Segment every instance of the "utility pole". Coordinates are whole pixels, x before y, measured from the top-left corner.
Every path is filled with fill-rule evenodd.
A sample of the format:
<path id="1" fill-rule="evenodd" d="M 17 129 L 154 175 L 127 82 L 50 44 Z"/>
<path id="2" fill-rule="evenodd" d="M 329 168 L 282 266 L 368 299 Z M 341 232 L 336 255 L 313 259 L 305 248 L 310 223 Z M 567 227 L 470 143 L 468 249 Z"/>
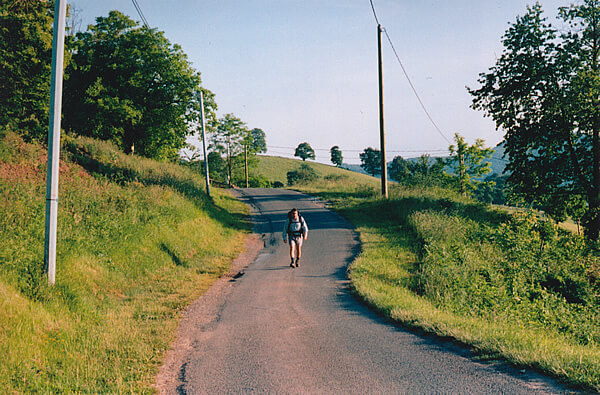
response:
<path id="1" fill-rule="evenodd" d="M 53 44 L 49 120 L 47 179 L 46 204 L 45 239 L 45 253 L 44 257 L 45 271 L 50 285 L 55 284 L 56 262 L 56 248 L 59 168 L 60 138 L 63 75 L 64 55 L 64 42 L 67 0 L 56 0 L 55 5 L 53 32 Z"/>
<path id="2" fill-rule="evenodd" d="M 380 139 L 381 161 L 381 176 L 382 196 L 386 198 L 388 197 L 387 168 L 385 149 L 384 113 L 383 79 L 383 74 L 381 40 L 382 27 L 379 23 L 377 29 L 378 41 L 378 63 L 379 85 L 379 105 L 380 127 Z"/>
<path id="3" fill-rule="evenodd" d="M 201 118 L 201 128 L 203 144 L 204 164 L 207 196 L 210 198 L 211 197 L 210 190 L 209 167 L 208 163 L 208 159 L 206 147 L 205 121 L 205 117 L 203 97 L 203 93 L 204 92 L 200 91 L 200 96 Z"/>
<path id="4" fill-rule="evenodd" d="M 245 143 L 244 148 L 245 169 L 245 180 L 246 188 L 249 188 L 248 171 L 248 159 L 247 154 L 248 148 L 247 143 Z"/>

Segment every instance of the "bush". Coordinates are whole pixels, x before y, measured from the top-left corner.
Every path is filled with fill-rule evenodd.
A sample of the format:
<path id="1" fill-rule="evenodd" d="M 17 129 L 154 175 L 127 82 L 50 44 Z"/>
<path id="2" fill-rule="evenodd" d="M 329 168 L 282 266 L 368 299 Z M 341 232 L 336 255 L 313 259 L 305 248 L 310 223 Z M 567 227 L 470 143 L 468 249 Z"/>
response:
<path id="1" fill-rule="evenodd" d="M 270 181 L 264 176 L 261 174 L 257 174 L 259 175 L 253 175 L 249 177 L 249 187 L 254 188 L 269 188 L 272 186 Z"/>
<path id="2" fill-rule="evenodd" d="M 511 317 L 538 326 L 551 327 L 582 344 L 600 343 L 600 332 L 597 328 L 600 323 L 600 287 L 592 281 L 590 270 L 599 260 L 581 238 L 556 228 L 548 221 L 537 220 L 533 213 L 517 212 L 507 221 L 495 227 L 463 216 L 451 208 L 447 210 L 425 210 L 409 214 L 408 223 L 422 242 L 422 259 L 417 271 L 413 289 L 439 306 L 461 314 L 491 316 L 510 312 Z"/>
<path id="3" fill-rule="evenodd" d="M 305 184 L 317 180 L 319 177 L 313 168 L 307 164 L 302 164 L 297 170 L 291 171 L 287 173 L 287 177 L 288 185 L 291 186 L 298 184 Z"/>
<path id="4" fill-rule="evenodd" d="M 272 185 L 275 188 L 280 188 L 284 187 L 284 184 L 280 181 L 274 181 Z"/>

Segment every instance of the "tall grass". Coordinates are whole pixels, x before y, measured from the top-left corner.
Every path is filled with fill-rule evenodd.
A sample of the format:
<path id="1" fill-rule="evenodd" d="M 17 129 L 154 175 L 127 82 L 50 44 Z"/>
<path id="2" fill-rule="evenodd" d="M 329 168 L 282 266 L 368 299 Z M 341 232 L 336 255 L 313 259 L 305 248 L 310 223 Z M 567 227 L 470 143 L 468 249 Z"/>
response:
<path id="1" fill-rule="evenodd" d="M 0 146 L 0 303 L 0 388 L 8 392 L 150 392 L 155 373 L 163 355 L 173 338 L 179 311 L 206 290 L 217 277 L 226 271 L 230 262 L 240 251 L 248 228 L 244 221 L 246 208 L 226 193 L 215 190 L 215 201 L 210 201 L 202 191 L 203 179 L 189 169 L 122 154 L 110 144 L 84 138 L 67 139 L 62 154 L 60 182 L 58 247 L 56 285 L 49 288 L 42 273 L 43 259 L 45 187 L 45 154 L 41 147 L 25 143 L 12 133 L 4 133 Z"/>

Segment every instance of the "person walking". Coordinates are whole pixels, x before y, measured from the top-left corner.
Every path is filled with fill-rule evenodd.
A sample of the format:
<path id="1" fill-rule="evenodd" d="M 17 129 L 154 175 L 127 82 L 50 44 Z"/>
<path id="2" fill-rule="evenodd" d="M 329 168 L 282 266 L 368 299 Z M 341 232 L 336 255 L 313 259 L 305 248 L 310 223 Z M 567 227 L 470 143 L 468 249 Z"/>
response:
<path id="1" fill-rule="evenodd" d="M 299 267 L 299 261 L 301 257 L 301 249 L 303 242 L 307 240 L 308 236 L 308 227 L 305 220 L 299 213 L 297 209 L 293 208 L 288 214 L 288 220 L 285 222 L 283 230 L 283 242 L 285 243 L 289 241 L 291 264 L 290 262 L 290 268 Z"/>

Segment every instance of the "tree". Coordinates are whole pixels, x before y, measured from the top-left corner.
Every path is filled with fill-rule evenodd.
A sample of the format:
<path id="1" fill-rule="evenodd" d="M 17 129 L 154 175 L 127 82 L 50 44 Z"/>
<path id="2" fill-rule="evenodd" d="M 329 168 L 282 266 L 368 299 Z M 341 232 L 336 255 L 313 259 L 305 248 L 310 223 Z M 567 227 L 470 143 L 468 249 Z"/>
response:
<path id="1" fill-rule="evenodd" d="M 300 157 L 304 162 L 307 159 L 315 159 L 315 155 L 314 151 L 310 145 L 306 142 L 299 144 L 296 149 L 295 152 L 294 156 Z"/>
<path id="2" fill-rule="evenodd" d="M 244 122 L 230 113 L 218 120 L 215 131 L 212 136 L 212 140 L 209 146 L 212 151 L 216 151 L 225 156 L 225 160 L 227 167 L 227 182 L 230 186 L 233 181 L 236 158 L 244 152 L 244 148 L 248 141 L 249 132 Z"/>
<path id="3" fill-rule="evenodd" d="M 583 196 L 587 207 L 583 222 L 589 239 L 597 240 L 600 233 L 600 3 L 596 0 L 584 0 L 578 4 L 559 8 L 559 17 L 565 23 L 560 33 L 545 21 L 540 4 L 529 7 L 525 15 L 512 24 L 503 36 L 504 52 L 489 72 L 480 74 L 480 88 L 468 90 L 473 96 L 473 107 L 483 111 L 495 121 L 497 128 L 505 130 L 505 147 L 509 162 L 506 169 L 512 200 L 520 199 L 560 217 L 568 205 L 567 196 Z"/>
<path id="4" fill-rule="evenodd" d="M 416 177 L 422 180 L 424 178 L 430 178 L 442 177 L 445 173 L 443 171 L 446 165 L 446 161 L 442 158 L 436 157 L 434 161 L 432 161 L 430 155 L 426 154 L 422 154 L 416 161 L 409 162 L 409 169 L 413 177 Z"/>
<path id="5" fill-rule="evenodd" d="M 360 153 L 359 156 L 361 160 L 361 167 L 369 174 L 373 176 L 377 176 L 381 174 L 381 151 L 369 147 L 364 149 L 363 153 Z"/>
<path id="6" fill-rule="evenodd" d="M 491 170 L 489 161 L 483 161 L 488 158 L 493 154 L 493 149 L 484 147 L 484 141 L 481 139 L 477 139 L 474 145 L 469 145 L 465 142 L 464 138 L 456 132 L 454 137 L 456 145 L 449 145 L 450 156 L 447 161 L 448 165 L 455 171 L 455 177 L 457 178 L 461 194 L 466 195 L 468 190 L 474 188 L 470 177 L 479 177 L 490 172 Z"/>
<path id="7" fill-rule="evenodd" d="M 47 139 L 50 86 L 53 19 L 54 3 L 49 1 L 1 1 L 0 6 L 0 93 L 0 125 L 10 124 L 19 129 L 21 134 L 28 139 L 36 139 L 44 141 Z M 68 63 L 68 55 L 64 62 Z"/>
<path id="8" fill-rule="evenodd" d="M 186 55 L 178 45 L 172 45 L 162 32 L 142 26 L 118 11 L 111 11 L 107 17 L 96 18 L 96 24 L 88 27 L 88 31 L 77 34 L 74 43 L 73 60 L 67 70 L 69 77 L 65 82 L 64 111 L 65 120 L 64 127 L 74 133 L 89 135 L 96 138 L 115 141 L 126 152 L 132 152 L 158 159 L 176 158 L 180 149 L 185 146 L 186 137 L 195 131 L 190 125 L 198 121 L 199 109 L 200 75 L 191 67 Z M 204 90 L 205 105 L 210 119 L 210 110 L 215 108 L 213 96 Z"/>
<path id="9" fill-rule="evenodd" d="M 342 153 L 338 145 L 331 147 L 330 152 L 331 158 L 331 162 L 337 167 L 341 167 L 343 163 L 343 158 Z"/>
<path id="10" fill-rule="evenodd" d="M 406 161 L 402 156 L 396 156 L 388 166 L 388 173 L 391 179 L 398 181 L 402 181 L 407 179 L 411 177 L 412 173 L 410 169 L 410 162 Z"/>
<path id="11" fill-rule="evenodd" d="M 251 142 L 250 145 L 250 151 L 254 153 L 267 153 L 266 137 L 265 132 L 261 129 L 255 128 L 250 131 Z"/>

